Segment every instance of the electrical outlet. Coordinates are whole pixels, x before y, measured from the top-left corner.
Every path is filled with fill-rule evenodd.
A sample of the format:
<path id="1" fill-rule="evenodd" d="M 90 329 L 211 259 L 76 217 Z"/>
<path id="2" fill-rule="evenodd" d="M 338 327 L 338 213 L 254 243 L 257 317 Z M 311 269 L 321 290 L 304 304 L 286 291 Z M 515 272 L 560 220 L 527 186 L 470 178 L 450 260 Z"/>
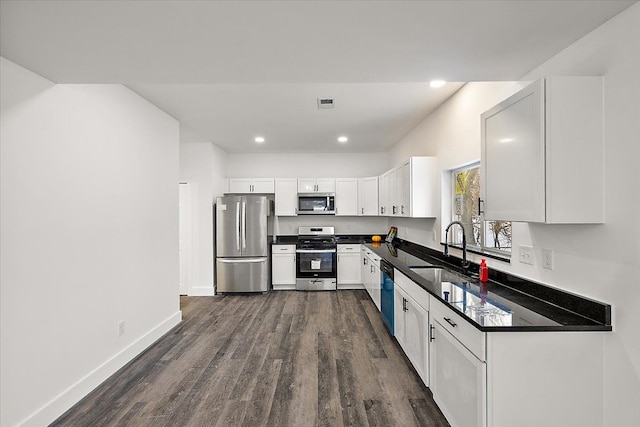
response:
<path id="1" fill-rule="evenodd" d="M 551 270 L 553 270 L 553 251 L 549 249 L 543 249 L 542 252 L 542 264 L 543 268 Z"/>
<path id="2" fill-rule="evenodd" d="M 124 335 L 125 331 L 125 321 L 123 320 L 119 322 L 118 323 L 118 330 L 119 336 L 120 336 Z"/>
<path id="3" fill-rule="evenodd" d="M 522 263 L 530 265 L 534 265 L 533 250 L 532 246 L 520 245 L 519 248 L 519 261 Z"/>

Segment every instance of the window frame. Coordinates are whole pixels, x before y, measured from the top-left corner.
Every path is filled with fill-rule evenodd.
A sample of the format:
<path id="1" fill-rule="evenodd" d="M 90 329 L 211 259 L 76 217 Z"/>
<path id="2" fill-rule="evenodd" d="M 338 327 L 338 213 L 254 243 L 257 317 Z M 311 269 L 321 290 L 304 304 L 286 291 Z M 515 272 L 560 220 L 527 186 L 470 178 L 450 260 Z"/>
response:
<path id="1" fill-rule="evenodd" d="M 467 238 L 467 251 L 470 252 L 505 261 L 510 262 L 513 248 L 512 246 L 513 238 L 512 233 L 509 248 L 501 249 L 486 245 L 487 239 L 486 235 L 489 228 L 489 223 L 494 222 L 485 219 L 481 209 L 478 215 L 472 215 L 471 224 L 475 223 L 477 217 L 480 224 L 480 228 L 479 246 L 476 242 L 475 237 L 472 242 Z M 461 220 L 460 216 L 456 212 L 457 195 L 456 194 L 456 174 L 463 171 L 477 169 L 478 179 L 480 179 L 482 166 L 480 161 L 475 161 L 446 171 L 449 175 L 447 180 L 449 185 L 449 190 L 444 194 L 448 194 L 449 204 L 449 219 L 452 221 Z M 461 241 L 456 241 L 454 233 L 453 243 L 449 243 L 449 246 L 459 248 L 463 247 Z M 478 207 L 478 203 L 474 202 L 473 213 Z M 479 198 L 482 193 L 481 187 L 479 193 Z M 513 228 L 511 224 L 511 233 L 513 232 Z M 443 238 L 445 233 L 443 231 Z"/>

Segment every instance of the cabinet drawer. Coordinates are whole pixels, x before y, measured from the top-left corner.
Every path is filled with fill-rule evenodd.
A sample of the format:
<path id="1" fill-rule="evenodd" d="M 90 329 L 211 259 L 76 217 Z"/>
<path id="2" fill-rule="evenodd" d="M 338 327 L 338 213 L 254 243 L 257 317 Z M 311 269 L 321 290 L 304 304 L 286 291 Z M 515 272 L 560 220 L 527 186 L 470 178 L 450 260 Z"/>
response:
<path id="1" fill-rule="evenodd" d="M 340 253 L 358 253 L 360 250 L 360 245 L 358 244 L 338 244 L 337 247 L 337 252 Z"/>
<path id="2" fill-rule="evenodd" d="M 394 269 L 394 281 L 396 286 L 398 286 L 420 306 L 427 311 L 429 311 L 429 294 L 417 284 L 396 269 Z"/>
<path id="3" fill-rule="evenodd" d="M 295 253 L 295 245 L 289 245 L 276 244 L 272 245 L 272 252 L 273 254 L 280 253 Z"/>
<path id="4" fill-rule="evenodd" d="M 476 357 L 482 361 L 486 361 L 486 340 L 485 333 L 475 328 L 466 320 L 460 315 L 435 298 L 431 297 L 430 305 L 431 323 L 437 321 L 442 327 L 453 335 L 459 342 L 473 353 Z"/>

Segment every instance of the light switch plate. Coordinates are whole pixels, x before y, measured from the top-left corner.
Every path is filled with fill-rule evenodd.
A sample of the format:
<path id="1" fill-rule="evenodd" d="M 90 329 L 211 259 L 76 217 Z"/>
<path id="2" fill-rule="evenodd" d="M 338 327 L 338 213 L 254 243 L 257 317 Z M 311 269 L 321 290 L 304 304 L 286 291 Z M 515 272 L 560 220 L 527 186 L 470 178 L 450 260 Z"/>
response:
<path id="1" fill-rule="evenodd" d="M 525 264 L 534 265 L 533 251 L 533 247 L 524 245 L 520 245 L 519 248 L 519 260 L 520 262 Z"/>

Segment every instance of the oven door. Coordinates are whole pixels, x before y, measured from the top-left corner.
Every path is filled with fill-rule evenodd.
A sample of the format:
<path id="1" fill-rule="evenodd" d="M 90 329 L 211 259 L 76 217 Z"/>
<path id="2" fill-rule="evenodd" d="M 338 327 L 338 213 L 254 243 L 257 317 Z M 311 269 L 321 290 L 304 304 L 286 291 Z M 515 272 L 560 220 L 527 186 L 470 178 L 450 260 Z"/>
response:
<path id="1" fill-rule="evenodd" d="M 337 278 L 337 253 L 335 248 L 333 249 L 296 249 L 296 278 Z"/>

